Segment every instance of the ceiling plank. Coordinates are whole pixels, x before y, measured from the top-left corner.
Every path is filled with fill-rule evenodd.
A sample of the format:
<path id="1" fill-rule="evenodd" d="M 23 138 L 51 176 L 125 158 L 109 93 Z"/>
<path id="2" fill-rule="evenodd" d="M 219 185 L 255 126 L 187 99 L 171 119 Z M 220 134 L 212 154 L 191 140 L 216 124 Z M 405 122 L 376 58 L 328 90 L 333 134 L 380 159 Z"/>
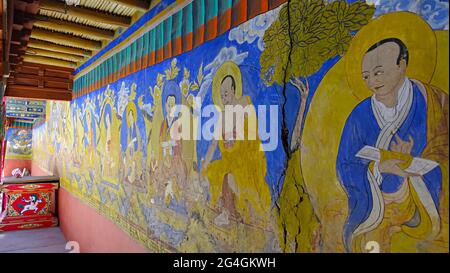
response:
<path id="1" fill-rule="evenodd" d="M 45 16 L 37 16 L 35 23 L 34 21 L 34 26 L 52 29 L 57 31 L 66 32 L 71 32 L 80 35 L 86 35 L 94 37 L 100 40 L 111 40 L 114 36 L 114 32 L 112 31 L 88 26 L 61 20 L 55 19 Z"/>
<path id="2" fill-rule="evenodd" d="M 54 0 L 42 0 L 40 5 L 41 9 L 44 9 L 65 14 L 83 19 L 94 22 L 98 22 L 115 26 L 122 27 L 129 27 L 131 23 L 131 17 L 110 14 L 96 10 L 81 7 L 77 6 L 67 6 L 62 2 Z"/>
<path id="3" fill-rule="evenodd" d="M 26 62 L 34 63 L 39 64 L 44 64 L 69 68 L 76 68 L 77 64 L 73 62 L 56 59 L 47 57 L 30 55 L 26 55 L 22 56 L 24 57 L 23 61 Z"/>
<path id="4" fill-rule="evenodd" d="M 33 28 L 31 35 L 32 38 L 34 38 L 59 44 L 75 47 L 92 50 L 99 50 L 101 47 L 101 42 L 82 38 L 73 36 L 74 35 L 60 33 L 42 29 Z"/>
<path id="5" fill-rule="evenodd" d="M 28 46 L 30 48 L 35 48 L 47 50 L 51 51 L 64 53 L 88 57 L 92 56 L 92 52 L 87 50 L 71 47 L 56 44 L 49 42 L 34 39 L 30 39 Z"/>
<path id="6" fill-rule="evenodd" d="M 85 58 L 81 56 L 74 55 L 63 53 L 46 50 L 42 49 L 32 48 L 28 48 L 27 50 L 27 54 L 32 55 L 48 57 L 53 58 L 60 59 L 77 63 L 85 61 Z"/>
<path id="7" fill-rule="evenodd" d="M 145 12 L 146 11 L 149 9 L 149 5 L 147 2 L 149 1 L 139 0 L 106 0 L 109 2 L 117 3 L 123 6 L 137 10 Z"/>

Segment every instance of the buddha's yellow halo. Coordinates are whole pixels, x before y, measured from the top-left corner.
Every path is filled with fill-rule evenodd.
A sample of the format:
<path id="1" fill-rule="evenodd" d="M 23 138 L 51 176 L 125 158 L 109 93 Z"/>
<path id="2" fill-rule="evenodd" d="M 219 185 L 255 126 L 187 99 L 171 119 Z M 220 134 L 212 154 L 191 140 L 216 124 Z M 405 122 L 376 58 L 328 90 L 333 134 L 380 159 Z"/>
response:
<path id="1" fill-rule="evenodd" d="M 242 95 L 242 77 L 241 72 L 237 64 L 231 61 L 226 61 L 218 68 L 214 76 L 212 86 L 212 97 L 214 104 L 221 109 L 225 109 L 220 96 L 220 86 L 223 79 L 227 76 L 233 76 L 235 83 L 235 95 L 238 100 Z"/>
<path id="2" fill-rule="evenodd" d="M 353 94 L 359 98 L 365 98 L 370 92 L 365 83 L 362 77 L 361 72 L 362 58 L 370 47 L 380 41 L 389 38 L 395 38 L 399 39 L 405 44 L 408 49 L 409 55 L 409 61 L 407 69 L 407 77 L 419 80 L 425 83 L 429 83 L 433 76 L 436 65 L 437 54 L 436 45 L 436 38 L 435 34 L 428 24 L 419 16 L 413 13 L 407 12 L 397 12 L 380 16 L 372 21 L 358 32 L 353 39 L 345 56 L 345 61 L 347 80 Z"/>

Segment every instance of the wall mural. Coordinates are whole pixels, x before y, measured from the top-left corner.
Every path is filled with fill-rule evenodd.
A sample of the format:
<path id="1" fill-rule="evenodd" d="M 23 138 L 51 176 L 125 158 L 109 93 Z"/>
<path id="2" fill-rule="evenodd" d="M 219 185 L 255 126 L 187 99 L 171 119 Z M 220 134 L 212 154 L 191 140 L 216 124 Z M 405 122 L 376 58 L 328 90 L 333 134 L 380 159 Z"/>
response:
<path id="1" fill-rule="evenodd" d="M 67 103 L 51 102 L 47 104 L 47 121 L 33 130 L 33 158 L 43 169 L 62 177 L 62 186 L 110 218 L 132 236 L 154 251 L 216 252 L 367 252 L 374 241 L 382 252 L 448 252 L 448 61 L 448 1 L 416 1 L 418 5 L 408 5 L 409 1 L 305 1 L 293 0 L 258 16 L 192 50 L 139 71 Z M 218 123 L 213 112 L 224 112 L 225 105 L 246 106 L 250 109 L 243 122 L 247 125 L 257 119 L 256 139 L 230 140 L 225 136 L 219 140 L 204 138 L 204 128 Z M 187 124 L 189 139 L 176 139 L 171 132 Z M 271 113 L 259 111 L 260 106 L 276 106 Z M 211 103 L 215 110 L 207 112 Z M 244 135 L 252 133 L 248 126 Z"/>
<path id="2" fill-rule="evenodd" d="M 32 129 L 25 129 L 9 128 L 7 132 L 7 144 L 6 159 L 32 159 Z"/>

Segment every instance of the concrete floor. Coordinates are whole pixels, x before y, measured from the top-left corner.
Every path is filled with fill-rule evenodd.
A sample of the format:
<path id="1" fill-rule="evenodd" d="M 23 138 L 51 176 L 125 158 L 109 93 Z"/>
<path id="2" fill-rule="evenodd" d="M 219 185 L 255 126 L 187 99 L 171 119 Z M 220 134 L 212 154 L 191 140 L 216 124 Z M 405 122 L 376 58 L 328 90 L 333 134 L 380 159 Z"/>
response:
<path id="1" fill-rule="evenodd" d="M 67 242 L 59 227 L 53 227 L 55 228 L 35 229 L 22 231 L 0 232 L 0 253 L 64 253 L 69 251 L 65 249 Z"/>

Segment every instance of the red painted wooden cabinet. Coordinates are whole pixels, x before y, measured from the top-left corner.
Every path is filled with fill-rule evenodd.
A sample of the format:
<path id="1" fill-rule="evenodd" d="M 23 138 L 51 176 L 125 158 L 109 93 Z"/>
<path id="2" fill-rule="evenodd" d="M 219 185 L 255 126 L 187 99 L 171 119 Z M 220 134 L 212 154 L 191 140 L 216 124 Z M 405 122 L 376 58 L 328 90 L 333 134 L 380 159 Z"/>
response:
<path id="1" fill-rule="evenodd" d="M 25 229 L 53 227 L 58 225 L 58 220 L 57 211 L 58 213 L 57 203 L 59 184 L 59 178 L 52 176 L 42 176 L 40 177 L 26 177 L 22 178 L 8 177 L 3 178 L 0 187 L 0 206 L 1 210 L 0 217 L 0 231 L 24 230 Z"/>

